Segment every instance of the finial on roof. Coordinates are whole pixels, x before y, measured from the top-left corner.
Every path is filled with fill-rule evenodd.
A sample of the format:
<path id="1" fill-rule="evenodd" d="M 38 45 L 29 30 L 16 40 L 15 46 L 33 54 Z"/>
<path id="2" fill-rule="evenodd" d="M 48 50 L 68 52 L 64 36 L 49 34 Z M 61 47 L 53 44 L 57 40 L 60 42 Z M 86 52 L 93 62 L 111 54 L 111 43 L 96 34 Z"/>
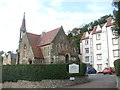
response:
<path id="1" fill-rule="evenodd" d="M 25 19 L 25 11 L 24 14 L 23 18 Z"/>
<path id="2" fill-rule="evenodd" d="M 63 28 L 62 24 L 61 27 L 62 28 Z"/>

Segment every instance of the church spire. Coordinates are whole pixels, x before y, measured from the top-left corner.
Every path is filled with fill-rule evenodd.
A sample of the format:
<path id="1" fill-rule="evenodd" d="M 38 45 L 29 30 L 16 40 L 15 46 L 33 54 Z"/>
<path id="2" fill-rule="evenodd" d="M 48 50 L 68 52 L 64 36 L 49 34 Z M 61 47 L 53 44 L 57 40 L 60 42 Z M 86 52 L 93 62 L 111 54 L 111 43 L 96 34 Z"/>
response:
<path id="1" fill-rule="evenodd" d="M 19 43 L 21 43 L 22 39 L 23 35 L 24 36 L 26 32 L 26 28 L 25 15 L 25 11 L 24 13 L 22 23 L 21 27 L 20 28 L 20 34 Z"/>
<path id="2" fill-rule="evenodd" d="M 24 13 L 22 23 L 20 30 L 21 31 L 26 32 L 26 28 L 25 15 L 25 11 Z"/>

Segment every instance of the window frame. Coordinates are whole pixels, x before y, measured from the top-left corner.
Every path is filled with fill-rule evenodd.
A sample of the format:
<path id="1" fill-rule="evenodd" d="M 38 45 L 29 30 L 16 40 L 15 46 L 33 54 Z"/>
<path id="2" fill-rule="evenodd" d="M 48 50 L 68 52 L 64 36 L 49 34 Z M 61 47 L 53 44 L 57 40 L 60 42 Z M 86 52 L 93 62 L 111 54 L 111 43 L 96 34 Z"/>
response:
<path id="1" fill-rule="evenodd" d="M 102 54 L 100 52 L 100 54 L 97 54 L 97 60 L 102 60 Z M 101 58 L 98 58 L 98 55 L 99 55 L 101 55 L 99 57 Z"/>
<path id="2" fill-rule="evenodd" d="M 89 52 L 89 48 L 85 48 L 85 53 L 88 54 Z M 88 52 L 87 53 L 87 51 L 88 51 Z"/>
<path id="3" fill-rule="evenodd" d="M 101 43 L 97 44 L 96 43 L 96 48 L 97 50 L 101 50 Z M 100 48 L 97 47 L 100 46 Z"/>
<path id="4" fill-rule="evenodd" d="M 119 57 L 119 49 L 115 49 L 115 50 L 113 50 L 113 55 L 114 58 Z M 114 53 L 114 51 L 116 51 L 117 51 L 118 55 L 117 53 L 117 57 Z"/>
<path id="5" fill-rule="evenodd" d="M 118 45 L 120 43 L 118 43 L 118 39 L 117 37 L 115 38 L 112 38 L 112 44 L 114 45 Z M 114 42 L 114 40 L 116 41 L 117 41 L 117 43 Z M 117 40 L 116 40 L 114 39 L 117 39 Z"/>
<path id="6" fill-rule="evenodd" d="M 89 56 L 85 56 L 85 61 L 87 63 L 89 62 Z M 86 58 L 88 58 L 86 59 Z M 87 60 L 88 59 L 88 60 Z"/>
<path id="7" fill-rule="evenodd" d="M 96 40 L 100 40 L 101 38 L 101 34 L 99 33 L 97 34 L 96 35 Z M 99 36 L 99 37 L 98 38 L 98 36 Z"/>
<path id="8" fill-rule="evenodd" d="M 118 32 L 114 30 L 113 30 L 112 34 L 114 35 L 112 36 L 118 36 Z"/>
<path id="9" fill-rule="evenodd" d="M 89 40 L 87 38 L 85 41 L 85 45 L 88 45 L 89 44 Z"/>

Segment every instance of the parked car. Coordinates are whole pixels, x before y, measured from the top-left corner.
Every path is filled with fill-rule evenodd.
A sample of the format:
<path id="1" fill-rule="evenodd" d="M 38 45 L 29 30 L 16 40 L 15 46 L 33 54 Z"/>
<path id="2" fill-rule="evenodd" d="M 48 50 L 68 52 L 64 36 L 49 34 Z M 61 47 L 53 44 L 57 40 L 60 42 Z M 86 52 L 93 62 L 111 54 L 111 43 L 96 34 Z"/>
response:
<path id="1" fill-rule="evenodd" d="M 97 71 L 92 67 L 87 67 L 86 72 L 86 73 L 91 74 L 95 74 Z"/>
<path id="2" fill-rule="evenodd" d="M 111 74 L 115 73 L 115 72 L 114 68 L 110 67 L 105 67 L 103 71 L 101 72 L 105 75 L 106 74 Z"/>

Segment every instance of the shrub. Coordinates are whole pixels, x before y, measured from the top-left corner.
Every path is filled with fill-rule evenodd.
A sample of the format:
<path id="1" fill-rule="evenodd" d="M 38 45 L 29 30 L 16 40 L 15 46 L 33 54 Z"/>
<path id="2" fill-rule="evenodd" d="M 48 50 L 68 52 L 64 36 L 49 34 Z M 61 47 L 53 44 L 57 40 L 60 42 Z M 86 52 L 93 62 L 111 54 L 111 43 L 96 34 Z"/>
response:
<path id="1" fill-rule="evenodd" d="M 46 79 L 67 79 L 71 76 L 70 75 L 68 72 L 67 64 L 33 64 L 29 65 L 3 65 L 2 70 L 2 79 L 3 81 L 1 82 L 10 81 L 24 80 L 35 81 L 40 81 Z M 75 74 L 75 76 L 84 76 L 85 74 L 85 65 L 84 63 L 80 63 L 80 70 L 81 70 L 79 74 Z"/>
<path id="2" fill-rule="evenodd" d="M 86 74 L 87 65 L 84 63 L 80 63 L 80 75 L 83 76 Z"/>
<path id="3" fill-rule="evenodd" d="M 0 55 L 0 65 L 2 65 L 3 59 L 2 55 L 1 57 Z"/>
<path id="4" fill-rule="evenodd" d="M 118 59 L 114 61 L 114 64 L 117 77 L 118 76 L 120 76 L 120 59 Z"/>
<path id="5" fill-rule="evenodd" d="M 2 81 L 2 67 L 0 65 L 0 84 Z"/>

